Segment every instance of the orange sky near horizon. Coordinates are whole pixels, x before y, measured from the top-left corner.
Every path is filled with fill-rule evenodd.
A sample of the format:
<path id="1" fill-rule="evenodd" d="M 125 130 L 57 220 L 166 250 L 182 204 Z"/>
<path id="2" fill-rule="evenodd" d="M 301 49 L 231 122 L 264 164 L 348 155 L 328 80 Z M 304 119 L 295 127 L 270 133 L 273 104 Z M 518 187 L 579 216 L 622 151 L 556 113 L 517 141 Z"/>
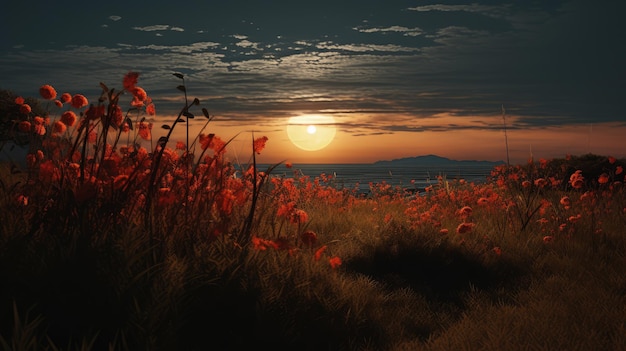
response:
<path id="1" fill-rule="evenodd" d="M 257 163 L 276 163 L 288 160 L 294 164 L 321 163 L 371 163 L 376 161 L 432 154 L 457 160 L 475 160 L 506 161 L 507 157 L 504 129 L 451 129 L 443 131 L 404 132 L 400 131 L 368 135 L 354 135 L 339 127 L 334 139 L 326 148 L 316 151 L 301 150 L 292 143 L 287 135 L 286 126 L 261 126 L 253 127 L 231 126 L 216 119 L 205 129 L 204 133 L 214 133 L 224 140 L 234 138 L 227 148 L 227 155 L 235 162 L 246 163 L 251 161 L 251 141 L 254 133 L 254 137 L 268 136 L 268 141 L 265 149 L 257 158 Z M 519 164 L 527 162 L 532 153 L 535 160 L 565 157 L 567 155 L 580 155 L 590 153 L 621 158 L 626 157 L 626 149 L 623 144 L 623 139 L 626 134 L 626 125 L 614 123 L 587 125 L 573 125 L 527 129 L 507 129 L 509 156 L 511 164 Z M 178 126 L 172 137 L 173 141 L 186 141 L 185 129 L 183 124 Z M 190 142 L 196 136 L 200 129 L 197 125 L 191 125 L 190 130 Z"/>

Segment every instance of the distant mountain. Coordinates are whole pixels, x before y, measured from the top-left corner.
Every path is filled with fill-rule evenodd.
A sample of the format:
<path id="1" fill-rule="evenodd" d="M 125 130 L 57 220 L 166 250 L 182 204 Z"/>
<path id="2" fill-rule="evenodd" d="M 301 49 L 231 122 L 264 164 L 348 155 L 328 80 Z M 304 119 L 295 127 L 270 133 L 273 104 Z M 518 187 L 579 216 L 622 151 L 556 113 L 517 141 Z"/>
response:
<path id="1" fill-rule="evenodd" d="M 432 155 L 428 155 L 402 158 L 390 160 L 383 160 L 374 162 L 375 165 L 432 165 L 443 166 L 466 165 L 489 166 L 494 166 L 506 163 L 502 161 L 468 160 L 455 160 L 431 154 Z"/>

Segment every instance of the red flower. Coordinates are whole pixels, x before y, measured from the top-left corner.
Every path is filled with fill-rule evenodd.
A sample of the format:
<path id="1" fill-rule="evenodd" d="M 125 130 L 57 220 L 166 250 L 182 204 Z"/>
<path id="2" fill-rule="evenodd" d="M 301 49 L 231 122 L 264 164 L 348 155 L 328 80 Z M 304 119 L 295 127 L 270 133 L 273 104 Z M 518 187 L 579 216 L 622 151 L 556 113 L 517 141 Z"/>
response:
<path id="1" fill-rule="evenodd" d="M 569 209 L 571 205 L 571 199 L 567 196 L 563 196 L 560 200 L 560 204 L 564 206 L 567 209 Z"/>
<path id="2" fill-rule="evenodd" d="M 141 138 L 145 140 L 151 140 L 151 135 L 152 123 L 144 122 L 140 122 L 138 126 L 138 133 Z"/>
<path id="3" fill-rule="evenodd" d="M 299 209 L 295 209 L 292 213 L 290 219 L 291 222 L 295 224 L 302 224 L 307 222 L 308 220 L 308 214 L 303 210 Z"/>
<path id="4" fill-rule="evenodd" d="M 605 173 L 604 173 L 599 176 L 598 181 L 599 184 L 605 184 L 609 182 L 609 176 Z"/>
<path id="5" fill-rule="evenodd" d="M 25 102 L 24 98 L 20 96 L 19 96 L 15 98 L 15 101 L 14 99 L 15 104 L 20 105 L 24 104 Z"/>
<path id="6" fill-rule="evenodd" d="M 73 126 L 77 120 L 77 117 L 75 113 L 71 111 L 65 111 L 61 116 L 60 120 L 67 126 Z"/>
<path id="7" fill-rule="evenodd" d="M 60 98 L 60 101 L 65 104 L 66 103 L 70 102 L 72 100 L 72 96 L 68 93 L 63 93 Z"/>
<path id="8" fill-rule="evenodd" d="M 570 180 L 569 181 L 573 188 L 578 189 L 582 188 L 584 184 L 584 177 L 582 176 L 582 172 L 581 170 L 577 170 L 570 176 Z"/>
<path id="9" fill-rule="evenodd" d="M 316 251 L 314 255 L 314 259 L 315 261 L 319 261 L 322 255 L 326 250 L 327 249 L 327 245 L 325 245 L 316 250 Z"/>
<path id="10" fill-rule="evenodd" d="M 331 264 L 332 269 L 336 269 L 338 267 L 342 264 L 342 262 L 340 258 L 336 256 L 335 256 L 329 259 L 330 266 Z"/>
<path id="11" fill-rule="evenodd" d="M 32 110 L 30 106 L 31 105 L 26 104 L 22 104 L 20 107 L 20 111 L 21 113 L 26 115 L 30 114 Z"/>
<path id="12" fill-rule="evenodd" d="M 120 127 L 124 121 L 124 118 L 123 113 L 121 109 L 118 105 L 114 105 L 112 109 L 112 114 L 110 123 L 114 126 L 116 127 Z"/>
<path id="13" fill-rule="evenodd" d="M 151 103 L 146 106 L 146 112 L 147 114 L 152 116 L 156 115 L 155 105 L 152 103 Z"/>
<path id="14" fill-rule="evenodd" d="M 55 121 L 53 125 L 53 132 L 56 133 L 61 134 L 65 132 L 67 128 L 67 126 L 63 123 L 60 121 Z"/>
<path id="15" fill-rule="evenodd" d="M 84 107 L 88 105 L 88 101 L 86 97 L 80 94 L 75 94 L 72 98 L 71 100 L 71 104 L 73 107 L 78 109 Z"/>
<path id="16" fill-rule="evenodd" d="M 31 129 L 31 123 L 28 121 L 21 121 L 18 125 L 18 127 L 19 131 L 24 132 L 29 132 Z"/>
<path id="17" fill-rule="evenodd" d="M 473 229 L 474 225 L 474 223 L 463 222 L 457 226 L 456 231 L 459 234 L 464 234 L 469 232 Z"/>
<path id="18" fill-rule="evenodd" d="M 265 147 L 268 137 L 264 136 L 254 140 L 253 145 L 253 150 L 258 154 L 262 153 L 261 152 Z"/>
<path id="19" fill-rule="evenodd" d="M 458 210 L 458 214 L 462 217 L 465 218 L 469 217 L 472 213 L 472 208 L 469 206 L 465 206 Z"/>
<path id="20" fill-rule="evenodd" d="M 148 97 L 146 92 L 143 88 L 139 87 L 134 87 L 131 91 L 133 95 L 137 100 L 144 102 Z"/>
<path id="21" fill-rule="evenodd" d="M 308 246 L 312 246 L 316 244 L 317 240 L 317 234 L 310 230 L 306 230 L 308 231 L 304 231 L 301 235 L 301 240 L 304 244 Z"/>
<path id="22" fill-rule="evenodd" d="M 40 94 L 44 99 L 48 100 L 52 100 L 56 98 L 57 94 L 56 90 L 50 85 L 42 85 L 39 90 Z"/>
<path id="23" fill-rule="evenodd" d="M 123 81 L 123 85 L 125 90 L 132 92 L 136 85 L 138 80 L 139 74 L 138 72 L 129 72 L 124 76 Z"/>
<path id="24" fill-rule="evenodd" d="M 85 111 L 85 115 L 88 120 L 94 120 L 99 119 L 104 115 L 105 111 L 105 106 L 103 105 L 94 106 L 93 104 Z"/>
<path id="25" fill-rule="evenodd" d="M 609 155 L 608 160 L 610 164 L 614 164 L 616 162 L 616 158 L 612 156 L 610 156 Z"/>
<path id="26" fill-rule="evenodd" d="M 60 178 L 60 172 L 59 170 L 51 160 L 49 160 L 41 163 L 39 171 L 39 175 L 41 180 L 46 181 L 58 181 Z"/>

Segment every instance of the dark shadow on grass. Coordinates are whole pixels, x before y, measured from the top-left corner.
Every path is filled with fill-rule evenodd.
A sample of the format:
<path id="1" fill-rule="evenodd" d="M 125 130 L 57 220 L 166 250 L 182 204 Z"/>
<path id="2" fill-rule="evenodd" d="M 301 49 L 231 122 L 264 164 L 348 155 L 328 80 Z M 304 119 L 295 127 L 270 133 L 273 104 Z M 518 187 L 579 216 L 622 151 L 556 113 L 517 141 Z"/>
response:
<path id="1" fill-rule="evenodd" d="M 410 288 L 435 304 L 452 304 L 463 309 L 463 297 L 473 289 L 477 289 L 495 295 L 498 289 L 515 289 L 521 287 L 529 272 L 519 264 L 496 257 L 488 263 L 480 257 L 474 255 L 461 247 L 453 247 L 445 244 L 437 247 L 418 247 L 402 246 L 377 248 L 372 255 L 352 259 L 344 263 L 344 268 L 349 272 L 364 274 L 382 283 L 390 289 Z"/>

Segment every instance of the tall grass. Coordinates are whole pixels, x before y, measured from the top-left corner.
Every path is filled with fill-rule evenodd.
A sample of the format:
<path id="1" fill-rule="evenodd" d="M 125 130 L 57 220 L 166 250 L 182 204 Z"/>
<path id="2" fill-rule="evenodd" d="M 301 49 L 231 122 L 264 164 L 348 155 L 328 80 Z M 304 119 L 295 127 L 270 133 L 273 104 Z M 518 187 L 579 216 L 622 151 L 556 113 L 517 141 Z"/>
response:
<path id="1" fill-rule="evenodd" d="M 272 168 L 257 170 L 256 156 L 263 151 L 268 138 L 251 136 L 250 161 L 246 164 L 233 164 L 226 155 L 229 142 L 210 132 L 212 118 L 197 99 L 190 99 L 181 74 L 184 104 L 175 120 L 162 127 L 169 132 L 154 143 L 151 138 L 152 102 L 137 85 L 137 75 L 130 72 L 119 91 L 105 87 L 97 103 L 91 105 L 79 98 L 59 101 L 60 108 L 46 119 L 25 113 L 14 131 L 32 142 L 25 170 L 4 163 L 0 172 L 0 281 L 0 348 L 4 350 L 162 350 L 247 349 L 254 347 L 312 350 L 619 350 L 626 342 L 626 275 L 624 161 L 605 156 L 585 155 L 495 168 L 486 183 L 480 185 L 442 177 L 419 196 L 384 184 L 372 185 L 371 196 L 364 197 L 349 189 L 335 188 L 332 176 L 304 177 L 294 168 L 294 177 L 272 175 Z M 205 129 L 191 141 L 171 140 L 172 132 L 194 118 L 198 108 L 206 121 Z M 55 101 L 50 87 L 43 87 L 42 98 Z M 69 110 L 78 116 L 76 124 L 66 117 Z M 121 114 L 124 103 L 131 107 Z"/>

